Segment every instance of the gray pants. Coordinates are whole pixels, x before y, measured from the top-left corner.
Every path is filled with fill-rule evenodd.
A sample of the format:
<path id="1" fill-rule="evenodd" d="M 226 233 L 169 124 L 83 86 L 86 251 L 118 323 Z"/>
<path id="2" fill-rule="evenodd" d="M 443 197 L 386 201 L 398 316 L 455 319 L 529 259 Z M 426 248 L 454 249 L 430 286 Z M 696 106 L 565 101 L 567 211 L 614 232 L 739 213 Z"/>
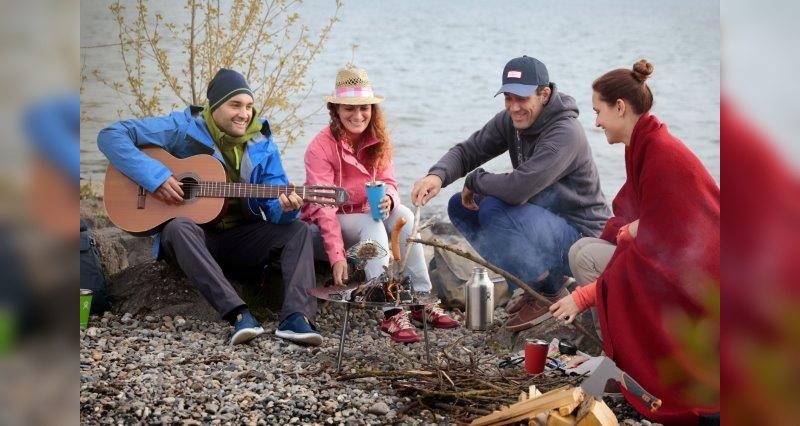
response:
<path id="1" fill-rule="evenodd" d="M 272 251 L 280 251 L 280 259 L 284 289 L 284 299 L 280 320 L 296 312 L 302 312 L 311 322 L 315 318 L 317 307 L 316 299 L 307 294 L 307 290 L 315 286 L 312 240 L 308 225 L 300 220 L 287 225 L 279 225 L 266 222 L 257 222 L 222 231 L 204 229 L 187 218 L 175 218 L 164 227 L 161 237 L 161 247 L 166 255 L 175 260 L 190 280 L 222 317 L 245 304 L 224 275 L 220 264 L 227 268 L 263 267 Z"/>

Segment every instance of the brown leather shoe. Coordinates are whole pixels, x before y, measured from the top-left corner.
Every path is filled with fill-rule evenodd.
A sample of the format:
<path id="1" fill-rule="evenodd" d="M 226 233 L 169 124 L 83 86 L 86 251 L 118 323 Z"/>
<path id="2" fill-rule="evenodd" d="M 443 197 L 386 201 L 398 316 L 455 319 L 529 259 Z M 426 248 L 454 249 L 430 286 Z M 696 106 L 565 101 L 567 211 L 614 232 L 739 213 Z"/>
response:
<path id="1" fill-rule="evenodd" d="M 515 289 L 505 307 L 506 312 L 510 315 L 516 313 L 524 306 L 526 302 L 530 301 L 534 298 L 523 290 L 519 288 Z M 575 281 L 573 277 L 564 276 L 563 286 L 568 288 Z"/>
<path id="2" fill-rule="evenodd" d="M 531 298 L 522 307 L 517 314 L 508 319 L 505 325 L 506 329 L 513 332 L 521 331 L 532 327 L 542 322 L 551 316 L 549 308 L 553 303 L 570 294 L 566 288 L 562 287 L 558 294 L 554 296 L 546 296 L 550 301 L 547 303 L 542 302 L 537 299 Z"/>
<path id="3" fill-rule="evenodd" d="M 515 289 L 505 307 L 506 311 L 509 315 L 518 312 L 526 303 L 531 297 L 525 291 L 520 288 Z"/>

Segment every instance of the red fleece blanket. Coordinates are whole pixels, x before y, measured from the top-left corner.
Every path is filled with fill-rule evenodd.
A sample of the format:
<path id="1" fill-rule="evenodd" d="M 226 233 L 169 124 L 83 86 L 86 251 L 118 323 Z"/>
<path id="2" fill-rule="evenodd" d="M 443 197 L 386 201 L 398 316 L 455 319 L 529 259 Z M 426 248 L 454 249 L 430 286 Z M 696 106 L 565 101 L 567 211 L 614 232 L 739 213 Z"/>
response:
<path id="1" fill-rule="evenodd" d="M 702 382 L 719 373 L 705 371 L 696 360 L 715 356 L 718 369 L 719 343 L 716 339 L 705 340 L 689 333 L 707 328 L 709 301 L 719 294 L 720 260 L 720 195 L 719 188 L 697 157 L 654 116 L 645 113 L 635 126 L 630 143 L 625 152 L 627 179 L 612 204 L 615 217 L 608 221 L 601 237 L 614 243 L 619 226 L 639 219 L 638 234 L 632 242 L 620 245 L 597 283 L 597 307 L 607 355 L 651 393 L 662 399 L 663 406 L 654 413 L 626 392 L 625 397 L 643 416 L 665 424 L 696 424 L 698 414 L 719 411 L 718 395 L 703 394 Z M 718 330 L 708 331 L 713 336 Z"/>

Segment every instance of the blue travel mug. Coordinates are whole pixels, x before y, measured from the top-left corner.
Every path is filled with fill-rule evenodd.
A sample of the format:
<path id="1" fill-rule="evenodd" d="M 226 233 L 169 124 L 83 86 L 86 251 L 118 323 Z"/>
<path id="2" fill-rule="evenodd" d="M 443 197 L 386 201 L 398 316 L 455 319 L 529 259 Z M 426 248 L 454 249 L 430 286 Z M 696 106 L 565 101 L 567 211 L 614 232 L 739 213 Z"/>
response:
<path id="1" fill-rule="evenodd" d="M 382 181 L 370 181 L 365 183 L 365 189 L 369 203 L 372 216 L 373 219 L 377 221 L 383 220 L 384 217 L 379 208 L 380 201 L 386 195 L 385 183 Z"/>

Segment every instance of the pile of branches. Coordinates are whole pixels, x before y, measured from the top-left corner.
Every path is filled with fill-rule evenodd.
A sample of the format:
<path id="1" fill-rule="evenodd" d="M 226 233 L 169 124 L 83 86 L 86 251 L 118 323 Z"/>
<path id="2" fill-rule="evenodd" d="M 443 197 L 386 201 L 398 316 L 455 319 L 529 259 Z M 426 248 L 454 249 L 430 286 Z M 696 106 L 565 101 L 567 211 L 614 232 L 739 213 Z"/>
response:
<path id="1" fill-rule="evenodd" d="M 567 376 L 562 373 L 549 371 L 536 375 L 528 375 L 521 364 L 504 368 L 498 366 L 502 360 L 492 354 L 478 354 L 472 349 L 460 345 L 460 338 L 437 354 L 433 355 L 430 362 L 422 362 L 410 357 L 394 345 L 389 345 L 398 355 L 409 361 L 414 368 L 399 370 L 370 370 L 364 369 L 338 376 L 337 380 L 344 381 L 370 377 L 385 381 L 401 395 L 411 398 L 411 403 L 399 410 L 398 415 L 413 415 L 427 409 L 433 412 L 444 412 L 459 422 L 468 422 L 475 418 L 488 414 L 504 405 L 509 405 L 518 401 L 520 393 L 527 393 L 530 386 L 534 385 L 543 392 L 566 385 L 576 385 L 584 378 L 580 376 Z"/>

